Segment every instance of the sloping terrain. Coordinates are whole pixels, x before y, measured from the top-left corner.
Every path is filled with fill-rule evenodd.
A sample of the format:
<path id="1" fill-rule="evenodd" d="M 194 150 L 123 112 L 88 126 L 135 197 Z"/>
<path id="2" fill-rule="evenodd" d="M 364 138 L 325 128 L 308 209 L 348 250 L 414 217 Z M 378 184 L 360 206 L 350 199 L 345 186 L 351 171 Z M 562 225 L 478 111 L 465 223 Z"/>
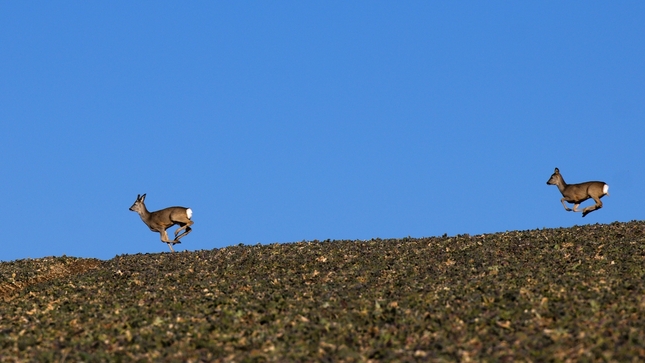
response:
<path id="1" fill-rule="evenodd" d="M 230 247 L 207 251 L 116 256 L 108 261 L 61 257 L 0 263 L 0 275 L 0 361 L 240 361 L 453 361 L 645 361 L 645 222 L 634 222 L 498 233 L 485 235 L 358 241 L 330 241 Z"/>

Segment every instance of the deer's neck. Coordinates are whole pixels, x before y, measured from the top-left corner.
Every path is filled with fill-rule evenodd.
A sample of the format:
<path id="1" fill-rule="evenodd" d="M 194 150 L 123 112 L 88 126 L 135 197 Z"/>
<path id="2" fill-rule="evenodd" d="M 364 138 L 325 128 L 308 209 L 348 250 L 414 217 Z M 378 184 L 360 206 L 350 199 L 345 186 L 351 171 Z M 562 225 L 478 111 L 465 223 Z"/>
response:
<path id="1" fill-rule="evenodd" d="M 149 221 L 151 213 L 149 212 L 145 206 L 143 206 L 143 210 L 139 212 L 140 218 L 147 224 L 148 220 Z"/>
<path id="2" fill-rule="evenodd" d="M 558 180 L 557 186 L 561 193 L 563 193 L 567 186 L 568 186 L 562 177 L 560 177 L 559 182 Z"/>

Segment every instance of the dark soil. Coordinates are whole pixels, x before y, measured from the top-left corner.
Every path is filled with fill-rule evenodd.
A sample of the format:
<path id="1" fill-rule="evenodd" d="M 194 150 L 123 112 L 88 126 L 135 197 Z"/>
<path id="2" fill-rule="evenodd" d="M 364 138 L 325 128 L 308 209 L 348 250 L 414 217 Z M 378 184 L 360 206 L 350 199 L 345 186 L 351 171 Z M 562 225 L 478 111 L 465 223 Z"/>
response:
<path id="1" fill-rule="evenodd" d="M 401 361 L 645 361 L 645 222 L 635 222 L 499 233 L 485 235 L 357 241 L 319 241 L 250 246 L 243 245 L 206 251 L 118 256 L 108 261 L 58 257 L 0 263 L 0 361 L 89 361 L 326 361 L 330 362 Z"/>

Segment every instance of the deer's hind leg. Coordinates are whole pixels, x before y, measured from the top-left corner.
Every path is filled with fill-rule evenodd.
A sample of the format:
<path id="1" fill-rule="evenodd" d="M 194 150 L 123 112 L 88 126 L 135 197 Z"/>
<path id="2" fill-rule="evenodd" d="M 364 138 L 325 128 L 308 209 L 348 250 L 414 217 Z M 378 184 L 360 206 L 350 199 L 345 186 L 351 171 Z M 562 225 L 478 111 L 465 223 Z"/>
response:
<path id="1" fill-rule="evenodd" d="M 603 205 L 600 199 L 601 198 L 595 197 L 592 198 L 596 201 L 596 204 L 595 205 L 584 208 L 582 217 L 584 217 L 589 213 L 595 210 L 602 208 Z"/>
<path id="2" fill-rule="evenodd" d="M 180 244 L 179 239 L 185 236 L 191 232 L 192 230 L 193 229 L 189 227 L 195 222 L 188 220 L 187 222 L 182 224 L 175 232 L 175 237 L 174 241 Z M 184 230 L 184 232 L 178 236 L 179 232 L 179 231 Z"/>

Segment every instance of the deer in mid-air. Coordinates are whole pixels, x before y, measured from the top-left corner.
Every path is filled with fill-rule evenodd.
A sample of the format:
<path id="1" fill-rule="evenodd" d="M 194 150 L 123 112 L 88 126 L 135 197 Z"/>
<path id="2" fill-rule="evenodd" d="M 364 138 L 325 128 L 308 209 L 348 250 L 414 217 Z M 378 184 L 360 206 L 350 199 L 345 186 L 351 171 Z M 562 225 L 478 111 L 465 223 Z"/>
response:
<path id="1" fill-rule="evenodd" d="M 592 181 L 576 184 L 566 184 L 557 167 L 555 171 L 547 182 L 547 185 L 556 185 L 563 196 L 561 201 L 566 211 L 573 211 L 565 203 L 565 201 L 574 204 L 573 209 L 574 212 L 582 212 L 582 217 L 595 210 L 602 208 L 603 205 L 600 199 L 606 195 L 608 195 L 609 186 L 605 183 L 600 181 Z M 591 198 L 596 202 L 596 204 L 585 208 L 581 211 L 577 209 L 581 202 Z"/>
<path id="2" fill-rule="evenodd" d="M 161 241 L 168 244 L 171 252 L 175 252 L 171 245 L 182 243 L 178 240 L 192 231 L 190 227 L 194 222 L 190 219 L 193 211 L 189 208 L 175 206 L 152 212 L 148 211 L 144 203 L 146 194 L 142 195 L 138 195 L 136 200 L 129 210 L 137 212 L 140 216 L 143 222 L 154 232 L 159 232 L 161 237 Z M 174 234 L 176 238 L 172 241 L 169 240 L 166 230 L 174 225 L 180 225 Z M 185 230 L 182 234 L 178 235 L 181 230 Z"/>

